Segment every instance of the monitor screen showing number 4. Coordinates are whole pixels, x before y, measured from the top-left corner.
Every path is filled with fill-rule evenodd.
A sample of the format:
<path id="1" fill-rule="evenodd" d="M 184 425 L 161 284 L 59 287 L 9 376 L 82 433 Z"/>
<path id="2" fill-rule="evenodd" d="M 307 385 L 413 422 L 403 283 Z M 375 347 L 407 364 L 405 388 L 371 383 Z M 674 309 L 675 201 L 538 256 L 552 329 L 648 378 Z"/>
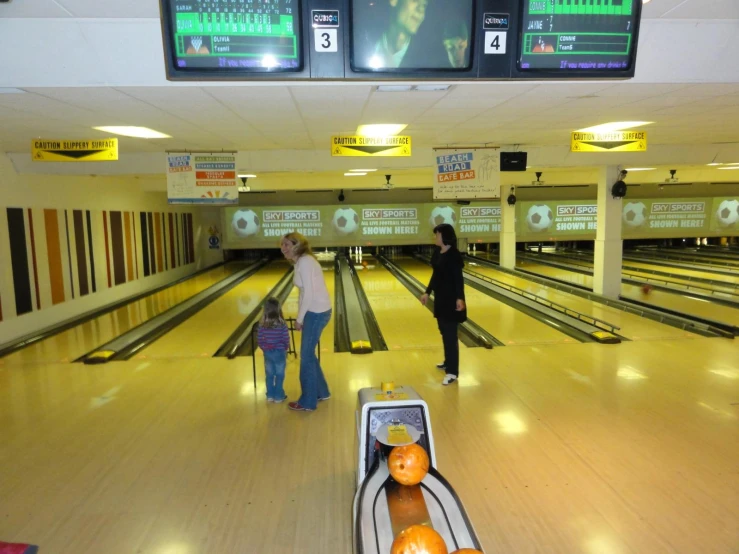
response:
<path id="1" fill-rule="evenodd" d="M 507 32 L 493 32 L 485 31 L 485 45 L 484 54 L 505 54 L 506 50 Z"/>
<path id="2" fill-rule="evenodd" d="M 337 43 L 337 29 L 331 29 L 319 28 L 314 30 L 314 34 L 315 50 L 318 52 L 338 52 Z"/>

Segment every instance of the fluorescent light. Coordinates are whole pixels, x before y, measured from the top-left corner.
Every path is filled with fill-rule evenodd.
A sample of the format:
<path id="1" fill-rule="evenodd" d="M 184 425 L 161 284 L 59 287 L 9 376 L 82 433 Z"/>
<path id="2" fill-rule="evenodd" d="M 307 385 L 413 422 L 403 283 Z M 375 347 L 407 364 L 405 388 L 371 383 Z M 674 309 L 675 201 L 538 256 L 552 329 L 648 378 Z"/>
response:
<path id="1" fill-rule="evenodd" d="M 412 85 L 378 85 L 376 91 L 379 92 L 406 92 L 412 90 Z M 373 67 L 375 66 L 370 66 Z"/>
<path id="2" fill-rule="evenodd" d="M 424 85 L 418 85 L 414 87 L 414 90 L 422 92 L 445 91 L 449 89 L 451 85 L 428 84 Z"/>
<path id="3" fill-rule="evenodd" d="M 353 172 L 366 172 L 364 173 L 370 172 L 374 172 L 378 170 L 376 169 L 351 169 L 348 171 Z"/>
<path id="4" fill-rule="evenodd" d="M 654 122 L 636 121 L 624 121 L 622 122 L 612 122 L 577 130 L 580 132 L 602 133 L 606 132 L 619 131 L 651 124 Z"/>
<path id="5" fill-rule="evenodd" d="M 354 172 L 352 173 L 344 173 L 344 176 L 352 177 L 355 176 L 363 176 L 367 175 L 367 173 L 359 172 Z"/>
<path id="6" fill-rule="evenodd" d="M 654 170 L 657 168 L 643 167 L 637 167 L 635 168 L 628 168 L 625 170 L 631 172 L 642 171 L 649 171 Z"/>
<path id="7" fill-rule="evenodd" d="M 719 167 L 718 170 L 739 170 L 739 166 L 729 166 L 727 167 Z"/>
<path id="8" fill-rule="evenodd" d="M 642 0 L 643 4 L 646 4 L 650 2 L 652 0 Z"/>
<path id="9" fill-rule="evenodd" d="M 370 137 L 380 137 L 396 135 L 406 128 L 408 124 L 372 124 L 368 125 L 360 125 L 357 129 L 357 134 L 361 136 Z"/>
<path id="10" fill-rule="evenodd" d="M 257 178 L 257 175 L 253 174 L 245 174 L 239 173 L 238 176 L 240 178 Z"/>
<path id="11" fill-rule="evenodd" d="M 172 138 L 171 136 L 145 127 L 127 126 L 101 126 L 99 127 L 92 127 L 96 130 L 123 136 L 138 138 L 152 139 L 161 138 Z"/>
<path id="12" fill-rule="evenodd" d="M 717 163 L 716 162 L 707 164 L 709 166 L 719 166 L 724 164 L 721 163 Z"/>

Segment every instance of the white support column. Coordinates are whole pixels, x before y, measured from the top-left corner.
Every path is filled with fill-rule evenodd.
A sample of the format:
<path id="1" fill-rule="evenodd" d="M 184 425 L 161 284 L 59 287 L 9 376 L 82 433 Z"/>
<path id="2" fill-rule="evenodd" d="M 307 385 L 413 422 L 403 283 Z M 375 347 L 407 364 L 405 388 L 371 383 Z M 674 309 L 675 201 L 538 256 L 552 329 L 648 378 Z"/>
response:
<path id="1" fill-rule="evenodd" d="M 622 200 L 611 197 L 611 188 L 618 179 L 619 173 L 617 166 L 605 166 L 600 169 L 599 173 L 597 193 L 597 229 L 595 245 L 594 271 L 593 288 L 594 292 L 608 297 L 617 298 L 621 290 L 622 248 L 621 230 Z"/>
<path id="2" fill-rule="evenodd" d="M 500 197 L 501 213 L 500 248 L 500 254 L 499 261 L 501 267 L 509 269 L 515 269 L 516 263 L 516 245 L 515 222 L 515 206 L 508 206 L 507 199 L 510 189 L 507 187 L 501 187 L 501 199 Z"/>

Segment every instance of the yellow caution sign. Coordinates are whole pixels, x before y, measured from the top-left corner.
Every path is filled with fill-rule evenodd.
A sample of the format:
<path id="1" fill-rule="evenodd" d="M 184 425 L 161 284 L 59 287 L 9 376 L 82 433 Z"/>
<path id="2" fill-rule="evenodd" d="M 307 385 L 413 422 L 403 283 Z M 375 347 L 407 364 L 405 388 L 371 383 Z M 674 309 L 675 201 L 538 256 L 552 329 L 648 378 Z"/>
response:
<path id="1" fill-rule="evenodd" d="M 378 157 L 407 157 L 411 156 L 411 136 L 405 136 L 370 137 L 362 136 L 332 136 L 331 142 L 332 156 L 347 157 L 367 156 Z"/>
<path id="2" fill-rule="evenodd" d="M 587 132 L 573 132 L 571 138 L 571 152 L 638 152 L 647 150 L 647 133 L 644 131 L 614 131 L 612 132 L 597 133 Z"/>
<path id="3" fill-rule="evenodd" d="M 73 139 L 68 140 L 40 139 L 31 140 L 32 161 L 45 162 L 78 162 L 101 161 L 118 161 L 118 139 L 114 138 L 106 139 L 85 140 Z"/>

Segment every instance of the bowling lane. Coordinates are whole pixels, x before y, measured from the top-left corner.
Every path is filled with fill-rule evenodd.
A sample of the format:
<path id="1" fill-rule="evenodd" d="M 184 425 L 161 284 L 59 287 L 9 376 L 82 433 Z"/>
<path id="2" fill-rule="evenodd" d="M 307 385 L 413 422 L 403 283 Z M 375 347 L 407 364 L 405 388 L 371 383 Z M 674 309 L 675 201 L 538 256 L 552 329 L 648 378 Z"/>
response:
<path id="1" fill-rule="evenodd" d="M 437 348 L 442 345 L 436 322 L 431 313 L 413 294 L 385 268 L 374 259 L 365 256 L 364 260 L 368 261 L 368 269 L 356 271 L 371 306 L 389 350 Z"/>
<path id="2" fill-rule="evenodd" d="M 695 338 L 699 336 L 670 326 L 651 321 L 633 314 L 570 294 L 546 287 L 532 281 L 522 278 L 485 266 L 467 264 L 470 270 L 487 276 L 537 295 L 550 301 L 567 307 L 578 312 L 606 321 L 621 328 L 619 334 L 632 340 L 645 340 L 681 338 Z"/>
<path id="3" fill-rule="evenodd" d="M 281 260 L 269 264 L 189 318 L 136 355 L 135 359 L 186 357 L 211 357 L 223 343 L 268 294 L 290 267 L 287 261 Z"/>
<path id="4" fill-rule="evenodd" d="M 702 278 L 736 284 L 739 283 L 739 276 L 735 277 L 729 275 L 712 273 L 709 267 L 702 267 L 694 266 L 697 268 L 692 270 L 680 268 L 659 265 L 646 262 L 641 262 L 630 260 L 624 260 L 625 269 L 638 268 L 644 269 L 657 270 L 671 273 L 676 278 L 682 275 L 686 276 Z M 730 268 L 715 268 L 721 271 L 731 271 Z"/>
<path id="5" fill-rule="evenodd" d="M 672 293 L 655 290 L 645 293 L 637 286 L 622 283 L 621 294 L 624 298 L 638 300 L 655 306 L 677 311 L 696 316 L 734 325 L 739 325 L 739 310 L 726 306 L 719 305 L 706 300 L 692 298 Z M 517 263 L 519 267 L 541 275 L 579 284 L 592 289 L 592 277 L 578 273 L 531 262 Z"/>
<path id="6" fill-rule="evenodd" d="M 710 295 L 712 291 L 719 293 L 728 293 L 723 296 L 733 300 L 731 293 L 737 291 L 733 286 L 733 281 L 738 280 L 730 276 L 717 275 L 702 269 L 688 270 L 673 268 L 642 262 L 634 262 L 624 259 L 622 271 L 625 277 L 644 279 L 658 279 L 682 287 L 690 286 L 697 292 L 703 292 Z M 582 268 L 592 271 L 593 267 L 592 259 L 574 259 L 560 256 L 552 255 L 552 260 L 564 264 Z M 725 282 L 727 286 L 715 285 L 688 280 L 687 276 Z M 665 275 L 655 275 L 647 271 L 638 270 L 649 270 L 672 274 L 671 276 Z"/>
<path id="7" fill-rule="evenodd" d="M 551 344 L 579 342 L 526 314 L 467 285 L 465 291 L 468 307 L 469 317 L 498 339 L 508 345 Z M 424 284 L 428 284 L 432 272 L 431 267 L 424 263 L 413 259 L 401 259 L 396 262 L 406 271 Z"/>
<path id="8" fill-rule="evenodd" d="M 139 325 L 179 303 L 184 301 L 229 276 L 246 267 L 245 263 L 220 266 L 182 282 L 95 318 L 2 358 L 5 365 L 27 363 L 69 362 Z"/>

